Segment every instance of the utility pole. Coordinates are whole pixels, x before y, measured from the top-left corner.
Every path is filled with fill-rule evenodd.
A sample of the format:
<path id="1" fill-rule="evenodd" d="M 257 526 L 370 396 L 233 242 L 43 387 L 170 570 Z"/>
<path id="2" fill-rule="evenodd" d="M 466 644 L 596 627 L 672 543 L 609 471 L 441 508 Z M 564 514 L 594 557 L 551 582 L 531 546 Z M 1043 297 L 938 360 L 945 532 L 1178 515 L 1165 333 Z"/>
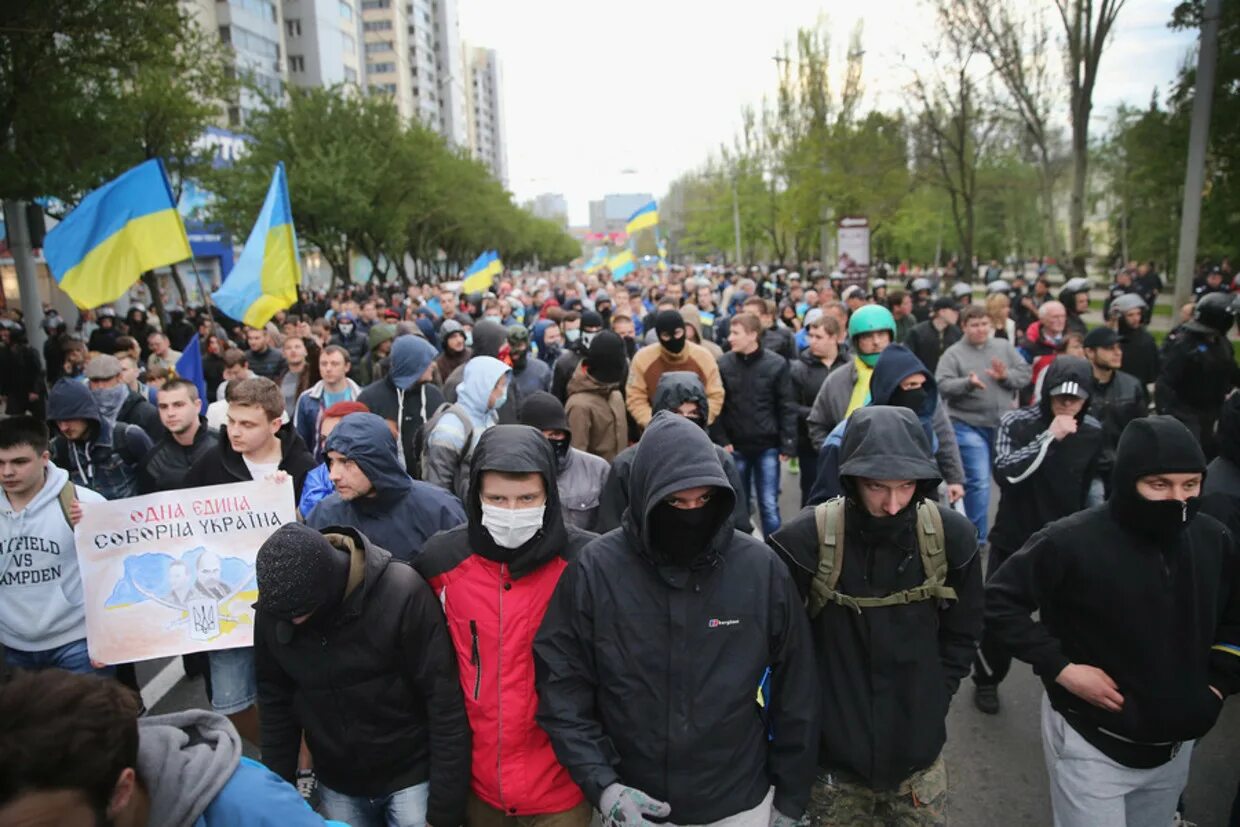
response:
<path id="1" fill-rule="evenodd" d="M 17 272 L 22 314 L 28 341 L 42 359 L 43 347 L 46 337 L 42 324 L 43 317 L 42 302 L 38 291 L 37 272 L 29 230 L 26 201 L 5 199 L 3 209 L 11 253 Z"/>
<path id="2" fill-rule="evenodd" d="M 1204 7 L 1186 169 L 1174 295 L 1174 308 L 1181 307 L 1189 301 L 1195 267 L 1204 180 L 1204 163 L 1207 146 L 1214 87 L 1221 0 L 1206 0 Z"/>
<path id="3" fill-rule="evenodd" d="M 741 235 L 737 179 L 734 172 L 732 180 L 733 208 L 733 222 L 736 266 L 740 266 L 742 262 Z"/>

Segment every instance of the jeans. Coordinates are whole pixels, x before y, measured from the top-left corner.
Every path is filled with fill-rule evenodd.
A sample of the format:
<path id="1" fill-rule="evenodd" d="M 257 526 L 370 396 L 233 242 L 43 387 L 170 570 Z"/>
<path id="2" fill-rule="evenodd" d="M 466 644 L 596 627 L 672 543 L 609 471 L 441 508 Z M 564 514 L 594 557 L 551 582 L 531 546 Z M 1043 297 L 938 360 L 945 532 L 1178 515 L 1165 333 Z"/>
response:
<path id="1" fill-rule="evenodd" d="M 425 827 L 429 792 L 429 781 L 375 798 L 347 795 L 334 791 L 320 783 L 319 788 L 321 799 L 320 813 L 326 819 L 344 822 L 352 827 Z"/>
<path id="2" fill-rule="evenodd" d="M 9 666 L 30 670 L 39 670 L 49 668 L 57 668 L 79 674 L 113 675 L 115 671 L 114 667 L 106 667 L 102 669 L 95 669 L 91 664 L 85 638 L 52 649 L 37 651 L 26 651 L 5 647 L 5 658 Z"/>
<path id="3" fill-rule="evenodd" d="M 780 528 L 779 500 L 780 486 L 780 471 L 779 450 L 775 448 L 756 451 L 735 451 L 733 455 L 745 492 L 755 491 L 760 515 L 764 539 Z"/>
<path id="4" fill-rule="evenodd" d="M 953 425 L 965 473 L 965 494 L 964 501 L 966 513 L 978 531 L 978 543 L 986 541 L 989 512 L 991 477 L 992 451 L 996 429 L 973 426 L 954 420 Z"/>
<path id="5" fill-rule="evenodd" d="M 234 715 L 244 711 L 254 705 L 257 699 L 257 685 L 253 647 L 208 651 L 210 670 L 210 682 L 212 689 L 211 701 L 214 712 L 225 715 Z"/>

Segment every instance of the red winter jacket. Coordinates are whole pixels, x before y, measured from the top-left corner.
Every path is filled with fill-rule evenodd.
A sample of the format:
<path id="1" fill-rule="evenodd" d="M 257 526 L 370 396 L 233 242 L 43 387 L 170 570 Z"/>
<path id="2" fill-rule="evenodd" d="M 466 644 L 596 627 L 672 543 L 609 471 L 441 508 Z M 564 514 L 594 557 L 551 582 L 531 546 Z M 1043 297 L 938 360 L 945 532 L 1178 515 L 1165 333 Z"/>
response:
<path id="1" fill-rule="evenodd" d="M 467 525 L 433 536 L 414 563 L 441 600 L 456 653 L 467 714 L 473 735 L 472 790 L 481 800 L 513 817 L 563 812 L 577 806 L 585 797 L 556 758 L 546 734 L 535 721 L 537 701 L 532 643 L 566 563 L 564 553 L 556 554 L 531 571 L 515 578 L 508 567 L 471 552 Z M 594 536 L 568 528 L 568 555 Z"/>

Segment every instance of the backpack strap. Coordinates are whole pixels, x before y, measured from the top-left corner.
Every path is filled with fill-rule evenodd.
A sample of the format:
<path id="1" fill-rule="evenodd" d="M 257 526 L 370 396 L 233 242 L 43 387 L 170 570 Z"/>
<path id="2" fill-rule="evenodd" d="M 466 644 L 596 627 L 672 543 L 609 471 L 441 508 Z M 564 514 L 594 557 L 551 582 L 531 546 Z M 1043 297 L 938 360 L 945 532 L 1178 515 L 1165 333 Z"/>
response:
<path id="1" fill-rule="evenodd" d="M 71 506 L 77 498 L 76 493 L 76 489 L 73 482 L 67 480 L 58 493 L 58 500 L 62 514 L 66 522 L 72 530 L 73 526 L 70 514 Z"/>
<path id="2" fill-rule="evenodd" d="M 815 506 L 815 519 L 819 543 L 818 565 L 811 583 L 809 599 L 809 613 L 811 618 L 817 616 L 829 601 L 846 605 L 840 601 L 849 598 L 845 595 L 840 595 L 836 590 L 843 562 L 844 536 L 844 498 L 837 497 Z"/>

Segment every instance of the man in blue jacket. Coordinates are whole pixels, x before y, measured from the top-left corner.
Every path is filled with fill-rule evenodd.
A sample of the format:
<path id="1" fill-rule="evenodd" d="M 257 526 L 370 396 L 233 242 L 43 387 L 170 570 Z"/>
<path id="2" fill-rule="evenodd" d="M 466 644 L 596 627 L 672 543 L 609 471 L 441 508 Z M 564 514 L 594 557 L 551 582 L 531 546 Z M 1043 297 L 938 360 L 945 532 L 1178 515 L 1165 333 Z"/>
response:
<path id="1" fill-rule="evenodd" d="M 425 541 L 438 531 L 452 528 L 465 522 L 466 517 L 460 500 L 440 487 L 412 479 L 400 466 L 396 457 L 396 442 L 386 422 L 375 414 L 357 413 L 344 418 L 327 439 L 326 454 L 335 493 L 322 500 L 309 514 L 306 523 L 317 530 L 332 526 L 347 526 L 356 528 L 375 544 L 391 552 L 394 557 L 409 562 L 419 554 Z"/>

